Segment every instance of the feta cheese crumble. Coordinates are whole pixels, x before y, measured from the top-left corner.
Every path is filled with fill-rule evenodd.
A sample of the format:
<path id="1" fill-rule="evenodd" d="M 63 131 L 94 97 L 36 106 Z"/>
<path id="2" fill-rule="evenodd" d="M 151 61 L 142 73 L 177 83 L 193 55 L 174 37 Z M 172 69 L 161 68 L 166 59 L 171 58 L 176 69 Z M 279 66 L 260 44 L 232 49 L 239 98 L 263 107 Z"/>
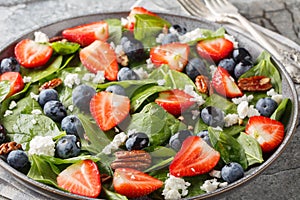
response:
<path id="1" fill-rule="evenodd" d="M 74 105 L 69 105 L 67 109 L 71 112 L 73 112 L 74 108 Z"/>
<path id="2" fill-rule="evenodd" d="M 238 48 L 239 47 L 238 44 L 237 40 L 234 38 L 234 36 L 227 34 L 226 35 L 225 33 L 224 38 L 232 42 L 234 47 L 234 48 Z"/>
<path id="3" fill-rule="evenodd" d="M 283 98 L 282 95 L 277 93 L 274 89 L 273 87 L 271 90 L 270 88 L 269 92 L 268 90 L 266 94 L 272 98 L 273 100 L 277 102 L 277 104 L 280 104 Z"/>
<path id="4" fill-rule="evenodd" d="M 30 97 L 36 101 L 38 101 L 39 95 L 32 92 L 30 93 Z"/>
<path id="5" fill-rule="evenodd" d="M 96 75 L 93 73 L 85 73 L 82 78 L 83 81 L 90 81 L 94 79 Z"/>
<path id="6" fill-rule="evenodd" d="M 3 116 L 6 117 L 13 114 L 13 111 L 9 110 L 6 110 Z"/>
<path id="7" fill-rule="evenodd" d="M 36 31 L 35 33 L 34 31 L 34 41 L 40 43 L 45 43 L 49 42 L 49 40 L 48 36 L 44 33 L 40 31 Z"/>
<path id="8" fill-rule="evenodd" d="M 232 102 L 237 105 L 244 101 L 251 102 L 254 97 L 253 95 L 248 95 L 248 97 L 245 93 L 242 97 L 234 98 L 232 98 Z"/>
<path id="9" fill-rule="evenodd" d="M 97 71 L 97 73 L 93 79 L 93 81 L 92 82 L 96 84 L 104 83 L 105 79 L 104 75 L 104 71 Z"/>
<path id="10" fill-rule="evenodd" d="M 79 74 L 69 74 L 65 77 L 64 82 L 65 86 L 70 87 L 68 88 L 73 88 L 73 85 L 79 85 L 80 83 L 80 79 L 78 75 Z"/>
<path id="11" fill-rule="evenodd" d="M 249 105 L 248 101 L 243 101 L 239 104 L 238 105 L 237 110 L 239 118 L 243 119 L 247 117 L 258 116 L 260 115 L 259 111 L 256 109 L 255 109 L 253 105 Z"/>
<path id="12" fill-rule="evenodd" d="M 197 40 L 198 38 L 202 38 L 203 36 L 202 32 L 200 28 L 197 28 L 191 31 L 186 33 L 187 34 L 181 35 L 179 37 L 179 41 L 182 43 L 186 43 Z"/>
<path id="13" fill-rule="evenodd" d="M 138 75 L 141 80 L 146 79 L 148 78 L 149 74 L 148 75 L 147 71 L 145 71 L 142 67 L 138 69 L 133 69 L 134 72 Z"/>
<path id="14" fill-rule="evenodd" d="M 229 127 L 233 125 L 238 123 L 239 121 L 239 115 L 237 114 L 227 114 L 224 118 L 225 123 L 225 127 Z"/>
<path id="15" fill-rule="evenodd" d="M 168 175 L 169 178 L 165 181 L 164 186 L 165 184 L 162 194 L 166 200 L 173 200 L 180 199 L 188 194 L 188 192 L 187 188 L 191 185 L 189 182 L 185 182 L 185 180 L 181 178 L 176 177 L 169 174 Z"/>
<path id="16" fill-rule="evenodd" d="M 194 91 L 194 87 L 191 85 L 185 85 L 184 92 L 192 96 L 192 97 L 194 97 L 189 100 L 195 102 L 200 106 L 202 105 L 206 102 L 205 101 L 202 96 L 201 96 Z"/>
<path id="17" fill-rule="evenodd" d="M 202 186 L 200 186 L 200 189 L 206 191 L 207 193 L 212 192 L 218 189 L 218 188 L 227 186 L 228 184 L 227 182 L 223 182 L 223 183 L 218 182 L 216 178 L 210 180 L 206 180 Z"/>
<path id="18" fill-rule="evenodd" d="M 15 108 L 16 106 L 17 108 L 17 103 L 15 101 L 11 101 L 9 107 L 7 107 L 11 110 Z"/>
<path id="19" fill-rule="evenodd" d="M 157 84 L 160 86 L 163 86 L 164 85 L 166 81 L 163 79 L 159 79 L 161 80 L 157 80 Z"/>
<path id="20" fill-rule="evenodd" d="M 147 68 L 150 70 L 154 69 L 155 66 L 154 65 L 151 60 L 151 58 L 150 58 L 146 60 Z"/>
<path id="21" fill-rule="evenodd" d="M 210 65 L 209 68 L 211 75 L 211 77 L 213 77 L 215 72 L 216 72 L 217 68 L 215 65 Z"/>
<path id="22" fill-rule="evenodd" d="M 41 115 L 42 113 L 42 111 L 38 109 L 35 109 L 31 111 L 31 114 L 36 115 Z"/>
<path id="23" fill-rule="evenodd" d="M 29 155 L 39 155 L 54 156 L 55 152 L 55 142 L 53 141 L 51 136 L 35 136 L 30 142 L 29 147 L 30 145 L 29 152 L 28 150 Z"/>
<path id="24" fill-rule="evenodd" d="M 23 78 L 23 82 L 26 83 L 27 83 L 31 82 L 32 78 L 33 77 L 25 76 Z"/>
<path id="25" fill-rule="evenodd" d="M 120 133 L 116 135 L 115 136 L 112 142 L 103 148 L 102 153 L 107 154 L 105 155 L 110 155 L 113 151 L 118 150 L 119 146 L 123 144 L 126 140 L 127 139 L 127 135 L 123 132 Z"/>

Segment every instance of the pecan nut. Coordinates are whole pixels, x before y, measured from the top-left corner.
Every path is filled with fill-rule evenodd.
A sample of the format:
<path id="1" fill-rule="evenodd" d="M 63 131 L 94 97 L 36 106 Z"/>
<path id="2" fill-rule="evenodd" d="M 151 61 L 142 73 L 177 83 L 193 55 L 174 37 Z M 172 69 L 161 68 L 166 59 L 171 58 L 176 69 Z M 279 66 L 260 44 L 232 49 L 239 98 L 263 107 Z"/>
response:
<path id="1" fill-rule="evenodd" d="M 49 81 L 44 83 L 44 84 L 40 86 L 39 91 L 46 89 L 52 89 L 59 86 L 62 82 L 63 81 L 59 78 L 55 78 Z"/>
<path id="2" fill-rule="evenodd" d="M 271 88 L 272 88 L 271 80 L 269 77 L 263 76 L 251 76 L 253 77 L 243 78 L 239 79 L 238 82 L 238 86 L 241 90 L 246 91 L 265 91 L 270 89 Z"/>
<path id="3" fill-rule="evenodd" d="M 10 152 L 14 150 L 17 150 L 22 149 L 22 148 L 21 144 L 18 144 L 14 141 L 10 142 L 4 143 L 0 145 L 0 155 L 6 155 Z"/>
<path id="4" fill-rule="evenodd" d="M 195 84 L 197 88 L 200 93 L 207 94 L 210 88 L 210 85 L 208 77 L 207 77 L 203 75 L 198 75 L 200 76 L 197 76 L 195 80 Z"/>
<path id="5" fill-rule="evenodd" d="M 120 168 L 124 168 L 124 167 L 128 168 L 132 168 L 138 170 L 142 170 L 140 171 L 147 169 L 151 164 L 151 158 L 150 154 L 145 151 L 141 150 L 134 150 L 130 151 L 119 151 L 115 152 L 116 159 L 111 163 L 111 168 L 115 170 L 115 169 Z"/>

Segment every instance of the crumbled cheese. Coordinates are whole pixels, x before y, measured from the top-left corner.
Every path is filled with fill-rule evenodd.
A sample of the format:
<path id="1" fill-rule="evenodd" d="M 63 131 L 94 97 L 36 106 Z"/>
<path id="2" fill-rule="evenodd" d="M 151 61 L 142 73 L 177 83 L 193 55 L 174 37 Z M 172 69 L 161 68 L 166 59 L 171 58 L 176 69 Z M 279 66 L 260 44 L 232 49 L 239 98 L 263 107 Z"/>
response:
<path id="1" fill-rule="evenodd" d="M 80 79 L 78 75 L 79 74 L 69 74 L 65 77 L 64 82 L 65 86 L 70 87 L 68 88 L 73 88 L 73 85 L 79 85 L 80 83 Z"/>
<path id="2" fill-rule="evenodd" d="M 248 109 L 247 117 L 258 116 L 260 115 L 259 111 L 256 109 L 255 109 L 253 105 L 250 105 Z"/>
<path id="3" fill-rule="evenodd" d="M 194 91 L 194 87 L 191 85 L 185 85 L 185 87 L 184 92 L 192 96 L 192 97 L 194 97 L 189 100 L 195 102 L 200 106 L 202 105 L 206 102 L 205 101 L 202 96 L 201 96 L 197 93 Z"/>
<path id="4" fill-rule="evenodd" d="M 163 39 L 164 39 L 165 35 L 164 33 L 160 33 L 156 38 L 156 42 L 158 43 L 162 43 Z"/>
<path id="5" fill-rule="evenodd" d="M 273 100 L 277 102 L 277 104 L 280 104 L 283 98 L 282 95 L 277 93 L 274 89 L 273 87 L 272 90 L 271 88 L 268 92 L 267 90 L 267 95 L 271 97 Z"/>
<path id="6" fill-rule="evenodd" d="M 23 78 L 23 82 L 26 83 L 27 83 L 31 82 L 32 78 L 33 77 L 25 76 Z"/>
<path id="7" fill-rule="evenodd" d="M 211 75 L 211 77 L 213 77 L 215 72 L 216 72 L 217 68 L 215 65 L 210 65 L 209 67 Z"/>
<path id="8" fill-rule="evenodd" d="M 157 84 L 160 86 L 163 86 L 164 85 L 166 81 L 163 79 L 159 79 L 161 80 L 157 80 Z"/>
<path id="9" fill-rule="evenodd" d="M 51 136 L 36 136 L 30 141 L 29 148 L 30 146 L 28 153 L 30 155 L 39 155 L 54 156 L 55 152 L 55 143 L 52 138 Z"/>
<path id="10" fill-rule="evenodd" d="M 237 110 L 239 118 L 244 119 L 246 117 L 259 116 L 260 114 L 258 110 L 253 107 L 255 106 L 251 105 L 249 107 L 249 105 L 248 101 L 243 101 L 239 104 L 238 105 Z"/>
<path id="11" fill-rule="evenodd" d="M 69 111 L 72 112 L 73 112 L 74 108 L 74 105 L 69 105 L 68 108 Z"/>
<path id="12" fill-rule="evenodd" d="M 126 26 L 129 22 L 128 19 L 122 17 L 121 20 L 121 24 L 122 26 Z"/>
<path id="13" fill-rule="evenodd" d="M 194 120 L 200 115 L 200 111 L 198 110 L 193 110 L 191 111 L 192 115 L 192 120 Z"/>
<path id="14" fill-rule="evenodd" d="M 90 81 L 94 79 L 96 75 L 93 73 L 85 73 L 83 77 L 82 78 L 83 81 Z"/>
<path id="15" fill-rule="evenodd" d="M 6 117 L 13 114 L 13 111 L 9 110 L 6 110 L 3 116 Z"/>
<path id="16" fill-rule="evenodd" d="M 133 134 L 138 132 L 137 131 L 136 129 L 130 129 L 129 131 L 128 129 L 127 135 L 128 137 Z"/>
<path id="17" fill-rule="evenodd" d="M 225 123 L 225 127 L 229 127 L 233 125 L 238 123 L 239 121 L 239 115 L 237 114 L 227 114 L 224 118 Z"/>
<path id="18" fill-rule="evenodd" d="M 234 98 L 232 98 L 232 102 L 237 105 L 241 103 L 243 101 L 251 102 L 254 97 L 253 95 L 248 95 L 248 97 L 245 93 L 242 97 Z"/>
<path id="19" fill-rule="evenodd" d="M 234 47 L 234 48 L 238 48 L 239 46 L 238 47 L 238 42 L 234 37 L 234 36 L 227 34 L 226 35 L 225 33 L 224 38 L 232 42 Z"/>
<path id="20" fill-rule="evenodd" d="M 221 187 L 223 187 L 227 186 L 228 183 L 227 182 L 223 182 L 223 183 L 218 182 L 216 178 L 210 180 L 206 180 L 202 186 L 200 186 L 200 189 L 206 191 L 207 193 L 212 192 Z"/>
<path id="21" fill-rule="evenodd" d="M 134 72 L 138 75 L 141 80 L 146 79 L 148 78 L 149 74 L 148 75 L 147 71 L 145 71 L 142 67 L 138 69 L 133 69 Z"/>
<path id="22" fill-rule="evenodd" d="M 197 28 L 193 30 L 184 34 L 185 35 L 180 35 L 179 37 L 179 41 L 182 43 L 186 43 L 197 40 L 198 38 L 202 38 L 203 36 L 202 32 L 200 28 Z"/>
<path id="23" fill-rule="evenodd" d="M 277 95 L 278 94 L 274 89 L 273 87 L 271 90 L 270 88 L 269 92 L 268 90 L 266 94 L 269 96 Z"/>
<path id="24" fill-rule="evenodd" d="M 31 111 L 31 114 L 35 115 L 39 115 L 42 114 L 42 111 L 38 109 L 35 109 Z"/>
<path id="25" fill-rule="evenodd" d="M 37 32 L 34 32 L 34 41 L 40 43 L 45 43 L 49 42 L 49 38 L 48 37 L 45 33 L 39 31 L 35 31 Z"/>
<path id="26" fill-rule="evenodd" d="M 162 194 L 166 200 L 173 200 L 180 199 L 188 194 L 188 192 L 187 188 L 191 185 L 189 182 L 185 182 L 185 180 L 181 178 L 176 177 L 169 174 L 168 175 L 169 178 L 165 181 L 164 186 L 165 184 Z"/>
<path id="27" fill-rule="evenodd" d="M 123 132 L 120 133 L 116 135 L 115 136 L 112 142 L 103 148 L 102 153 L 106 154 L 107 155 L 111 154 L 114 151 L 118 149 L 120 145 L 121 145 L 126 141 L 127 137 L 127 135 Z"/>
<path id="28" fill-rule="evenodd" d="M 30 92 L 30 97 L 35 100 L 38 101 L 39 95 L 32 92 Z"/>
<path id="29" fill-rule="evenodd" d="M 97 73 L 95 77 L 94 77 L 92 82 L 96 84 L 104 83 L 105 79 L 104 75 L 104 71 L 97 71 Z"/>
<path id="30" fill-rule="evenodd" d="M 37 121 L 34 119 L 32 119 L 31 122 L 33 125 L 37 124 Z"/>
<path id="31" fill-rule="evenodd" d="M 149 70 L 154 69 L 155 66 L 154 65 L 151 60 L 151 58 L 150 58 L 146 60 L 147 67 Z"/>
<path id="32" fill-rule="evenodd" d="M 14 101 L 11 101 L 9 107 L 7 107 L 11 110 L 14 109 L 17 105 L 18 104 Z"/>
<path id="33" fill-rule="evenodd" d="M 221 178 L 221 171 L 217 170 L 213 170 L 209 172 L 209 175 L 215 178 Z"/>

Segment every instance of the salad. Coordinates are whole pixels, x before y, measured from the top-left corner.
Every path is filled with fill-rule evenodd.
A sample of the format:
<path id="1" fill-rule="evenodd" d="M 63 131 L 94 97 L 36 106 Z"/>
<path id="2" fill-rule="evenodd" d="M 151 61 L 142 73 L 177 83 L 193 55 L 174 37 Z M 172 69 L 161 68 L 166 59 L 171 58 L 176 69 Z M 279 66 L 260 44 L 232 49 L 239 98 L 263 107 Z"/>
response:
<path id="1" fill-rule="evenodd" d="M 271 61 L 270 54 L 264 51 L 255 59 L 247 49 L 240 47 L 237 41 L 222 28 L 216 30 L 198 29 L 190 30 L 180 24 L 171 24 L 160 16 L 142 7 L 134 7 L 126 18 L 118 19 L 108 19 L 68 28 L 62 31 L 61 35 L 49 39 L 47 35 L 41 32 L 35 32 L 34 39 L 23 39 L 16 44 L 13 56 L 1 59 L 0 72 L 0 99 L 1 103 L 0 116 L 0 156 L 11 166 L 35 180 L 67 192 L 93 198 L 116 199 L 129 199 L 143 197 L 151 199 L 178 199 L 192 197 L 217 190 L 242 178 L 251 168 L 264 162 L 283 141 L 291 100 L 282 96 L 282 80 L 279 72 Z"/>

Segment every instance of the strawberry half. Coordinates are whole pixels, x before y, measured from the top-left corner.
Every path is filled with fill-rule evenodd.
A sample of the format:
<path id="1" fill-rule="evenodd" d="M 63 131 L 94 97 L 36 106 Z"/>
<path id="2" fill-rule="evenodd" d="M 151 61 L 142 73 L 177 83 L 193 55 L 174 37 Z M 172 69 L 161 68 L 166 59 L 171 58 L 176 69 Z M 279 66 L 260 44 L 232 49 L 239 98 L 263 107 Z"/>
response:
<path id="1" fill-rule="evenodd" d="M 177 89 L 172 89 L 174 90 L 164 91 L 159 93 L 159 96 L 155 101 L 158 105 L 165 109 L 166 111 L 175 116 L 178 116 L 194 104 L 195 102 L 190 99 L 194 98 L 190 95 L 181 90 Z"/>
<path id="2" fill-rule="evenodd" d="M 101 191 L 101 184 L 100 173 L 98 169 L 98 167 L 96 163 L 90 160 L 85 160 L 77 163 L 75 163 L 71 165 L 64 170 L 58 175 L 57 180 L 58 186 L 74 194 L 76 194 L 89 197 L 94 197 L 92 198 L 99 196 L 99 195 Z"/>
<path id="3" fill-rule="evenodd" d="M 257 140 L 261 147 L 263 152 L 270 152 L 274 150 L 283 141 L 284 135 L 284 126 L 281 122 L 262 116 L 252 116 L 254 117 L 250 117 L 245 129 L 246 134 L 250 135 L 251 136 Z"/>
<path id="4" fill-rule="evenodd" d="M 100 41 L 101 40 L 97 40 L 93 42 L 93 43 L 86 47 L 81 50 L 79 55 L 82 63 L 88 70 L 94 73 L 97 73 L 97 71 L 104 71 L 104 74 L 105 78 L 111 81 L 117 80 L 117 75 L 119 70 L 118 66 L 116 53 L 114 51 L 108 43 Z"/>
<path id="5" fill-rule="evenodd" d="M 100 40 L 105 42 L 108 38 L 109 37 L 108 24 L 104 21 L 98 21 L 100 22 L 95 22 L 78 26 L 66 29 L 62 32 L 63 37 L 69 41 L 73 42 L 78 43 L 82 46 L 86 46 L 90 44 L 96 40 Z"/>
<path id="6" fill-rule="evenodd" d="M 197 44 L 196 48 L 199 55 L 204 58 L 209 60 L 211 59 L 216 63 L 222 59 L 225 58 L 230 55 L 231 52 L 233 51 L 234 47 L 232 42 L 224 38 L 215 38 L 217 39 L 207 40 L 203 40 L 197 43 Z"/>
<path id="7" fill-rule="evenodd" d="M 51 56 L 53 52 L 53 48 L 45 44 L 38 43 L 32 40 L 28 39 L 23 39 L 25 40 L 20 41 L 15 47 L 14 51 L 16 58 L 21 65 L 26 68 L 32 68 L 39 67 L 47 63 Z"/>
<path id="8" fill-rule="evenodd" d="M 232 98 L 237 97 L 243 96 L 243 94 L 242 92 L 237 85 L 234 80 L 230 75 L 227 70 L 219 66 L 213 76 L 212 81 L 212 85 L 216 92 L 226 97 Z"/>
<path id="9" fill-rule="evenodd" d="M 172 43 L 154 47 L 150 49 L 150 56 L 152 63 L 158 66 L 162 65 L 163 64 L 168 64 L 171 69 L 179 71 L 183 71 L 184 68 L 188 62 L 188 57 L 190 49 L 188 45 L 189 44 L 185 44 L 176 42 Z"/>
<path id="10" fill-rule="evenodd" d="M 215 167 L 218 162 L 220 158 L 219 152 L 215 150 L 207 144 L 204 140 L 197 136 L 191 136 L 185 139 L 179 152 L 175 155 L 174 159 L 170 165 L 170 174 L 177 177 L 190 176 L 194 176 L 206 173 L 210 171 Z"/>
<path id="11" fill-rule="evenodd" d="M 0 75 L 0 81 L 2 81 L 6 80 L 10 82 L 10 91 L 7 95 L 6 98 L 12 96 L 12 95 L 17 93 L 21 91 L 24 87 L 24 83 L 21 74 L 18 72 L 6 72 Z"/>
<path id="12" fill-rule="evenodd" d="M 142 7 L 134 7 L 129 14 L 129 16 L 127 18 L 128 21 L 126 25 L 125 24 L 125 28 L 131 31 L 135 30 L 134 29 L 136 20 L 135 17 L 136 14 L 146 14 L 152 16 L 157 16 L 158 18 L 158 15 Z"/>
<path id="13" fill-rule="evenodd" d="M 114 173 L 113 180 L 113 185 L 116 192 L 120 194 L 124 195 L 129 198 L 135 198 L 147 195 L 156 190 L 162 187 L 163 183 L 163 182 L 149 175 L 137 170 L 129 168 L 117 168 Z"/>
<path id="14" fill-rule="evenodd" d="M 130 101 L 128 97 L 108 92 L 103 91 L 98 93 L 91 99 L 90 104 L 90 110 L 92 115 L 101 129 L 105 131 L 109 130 L 117 125 L 125 119 L 129 113 L 130 109 Z"/>

